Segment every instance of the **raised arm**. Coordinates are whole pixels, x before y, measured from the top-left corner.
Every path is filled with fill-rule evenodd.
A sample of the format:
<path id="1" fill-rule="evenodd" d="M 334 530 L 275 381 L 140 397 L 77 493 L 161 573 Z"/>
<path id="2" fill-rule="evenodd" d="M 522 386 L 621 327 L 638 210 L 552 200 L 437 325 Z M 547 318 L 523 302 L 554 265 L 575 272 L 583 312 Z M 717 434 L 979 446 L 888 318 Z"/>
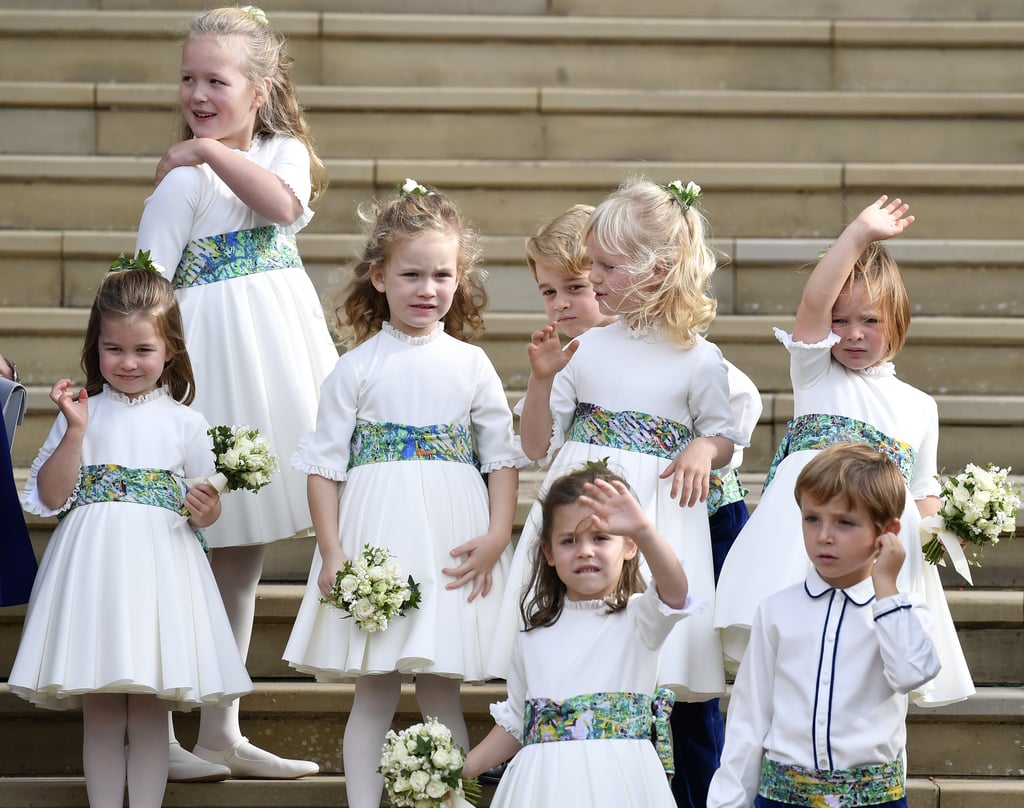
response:
<path id="1" fill-rule="evenodd" d="M 36 483 L 40 501 L 49 509 L 56 509 L 63 505 L 73 492 L 79 476 L 82 448 L 88 421 L 88 396 L 84 388 L 74 394 L 72 379 L 62 379 L 54 384 L 50 392 L 50 398 L 57 405 L 67 421 L 67 429 L 54 450 L 39 469 Z"/>
<path id="2" fill-rule="evenodd" d="M 909 206 L 897 198 L 887 203 L 888 196 L 883 195 L 865 209 L 844 230 L 820 260 L 806 282 L 797 311 L 793 335 L 795 340 L 811 344 L 821 341 L 830 333 L 832 309 L 860 256 L 871 243 L 887 239 L 900 234 L 914 221 L 914 216 L 907 214 Z"/>
<path id="3" fill-rule="evenodd" d="M 552 387 L 556 374 L 566 366 L 580 344 L 574 340 L 563 350 L 557 336 L 557 323 L 552 323 L 544 328 L 533 333 L 526 350 L 531 370 L 520 420 L 520 432 L 523 450 L 529 459 L 536 460 L 544 457 L 549 448 L 553 423 L 550 406 Z"/>
<path id="4" fill-rule="evenodd" d="M 633 540 L 646 560 L 661 600 L 668 606 L 675 609 L 685 608 L 688 595 L 688 580 L 680 562 L 670 546 L 658 532 L 647 516 L 638 500 L 622 482 L 598 479 L 593 483 L 586 483 L 585 495 L 580 497 L 579 502 L 594 510 L 591 521 L 594 528 L 612 534 L 625 536 Z"/>

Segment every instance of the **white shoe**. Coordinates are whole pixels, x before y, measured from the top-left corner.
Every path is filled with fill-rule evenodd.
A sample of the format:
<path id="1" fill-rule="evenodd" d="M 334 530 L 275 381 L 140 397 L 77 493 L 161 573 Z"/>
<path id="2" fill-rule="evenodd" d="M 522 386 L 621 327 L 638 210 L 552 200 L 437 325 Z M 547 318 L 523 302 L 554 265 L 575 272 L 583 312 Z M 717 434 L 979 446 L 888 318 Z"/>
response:
<path id="1" fill-rule="evenodd" d="M 213 750 L 196 745 L 193 750 L 195 755 L 204 760 L 227 767 L 231 777 L 239 779 L 295 779 L 319 773 L 319 765 L 311 761 L 286 759 L 254 746 L 244 737 L 226 750 Z"/>
<path id="2" fill-rule="evenodd" d="M 176 740 L 169 743 L 169 759 L 168 782 L 213 782 L 225 780 L 231 777 L 231 771 L 229 767 L 205 760 L 187 751 Z"/>

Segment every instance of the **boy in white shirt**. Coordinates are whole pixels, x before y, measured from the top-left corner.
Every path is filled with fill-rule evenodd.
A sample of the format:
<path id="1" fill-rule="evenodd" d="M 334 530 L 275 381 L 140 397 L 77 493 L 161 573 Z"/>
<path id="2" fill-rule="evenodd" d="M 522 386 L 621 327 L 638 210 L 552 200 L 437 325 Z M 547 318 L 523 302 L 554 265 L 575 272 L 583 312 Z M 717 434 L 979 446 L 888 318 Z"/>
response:
<path id="1" fill-rule="evenodd" d="M 896 578 L 906 555 L 898 536 L 906 486 L 896 466 L 880 452 L 862 444 L 840 443 L 821 451 L 799 474 L 794 492 L 801 511 L 805 548 L 813 566 L 804 583 L 783 590 L 761 603 L 754 619 L 750 642 L 740 665 L 729 706 L 722 764 L 711 784 L 707 808 L 763 808 L 830 805 L 905 808 L 905 758 L 907 694 L 936 677 L 941 665 L 928 632 L 927 607 L 897 589 Z"/>

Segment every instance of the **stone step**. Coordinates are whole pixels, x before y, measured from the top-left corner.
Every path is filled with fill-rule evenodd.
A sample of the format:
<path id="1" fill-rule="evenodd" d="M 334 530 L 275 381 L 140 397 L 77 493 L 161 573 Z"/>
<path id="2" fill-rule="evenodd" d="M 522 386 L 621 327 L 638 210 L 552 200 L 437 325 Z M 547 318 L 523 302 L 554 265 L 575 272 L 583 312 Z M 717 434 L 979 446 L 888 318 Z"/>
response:
<path id="1" fill-rule="evenodd" d="M 840 0 L 774 0 L 770 4 L 739 0 L 691 0 L 683 5 L 667 0 L 634 0 L 627 7 L 616 0 L 501 0 L 500 4 L 489 0 L 263 0 L 261 6 L 269 15 L 284 12 L 331 11 L 382 13 L 522 15 L 584 16 L 674 17 L 834 19 L 903 20 L 1020 20 L 1022 11 L 1013 3 L 1002 0 L 974 0 L 970 4 L 957 0 L 933 0 L 920 4 L 893 4 L 885 0 L 863 0 L 853 5 Z M 195 13 L 196 6 L 193 0 L 60 0 L 59 8 L 85 10 L 179 10 Z M 0 9 L 36 9 L 39 0 L 2 0 Z"/>
<path id="2" fill-rule="evenodd" d="M 985 687 L 967 701 L 941 708 L 911 708 L 908 718 L 908 760 L 910 776 L 957 777 L 1000 778 L 1019 777 L 1024 694 L 1020 687 Z M 258 682 L 256 693 L 241 700 L 242 730 L 252 741 L 279 754 L 316 760 L 325 775 L 342 773 L 341 742 L 347 713 L 352 704 L 352 684 L 329 685 L 305 682 Z M 81 773 L 81 712 L 40 711 L 9 692 L 6 685 L 0 685 L 0 747 L 5 750 L 0 762 L 4 775 L 67 776 Z M 463 686 L 463 704 L 472 743 L 477 742 L 493 725 L 487 705 L 506 696 L 504 685 L 500 683 Z M 412 685 L 404 685 L 394 725 L 398 729 L 420 720 Z M 189 747 L 194 741 L 198 716 L 193 713 L 177 716 L 176 729 L 182 743 Z M 723 699 L 723 710 L 728 711 L 728 697 Z"/>
<path id="3" fill-rule="evenodd" d="M 747 161 L 788 161 L 798 154 L 801 161 L 875 161 L 878 139 L 913 142 L 915 158 L 921 162 L 1015 162 L 1020 160 L 1019 122 L 1024 113 L 1021 93 L 842 91 L 644 90 L 547 86 L 539 87 L 350 87 L 313 85 L 298 88 L 322 156 L 333 158 L 387 157 L 441 159 L 559 159 L 728 161 L 741 153 Z M 72 82 L 0 81 L 0 153 L 132 155 L 162 154 L 171 141 L 178 101 L 176 85 Z"/>
<path id="4" fill-rule="evenodd" d="M 900 264 L 915 316 L 1024 317 L 1024 298 L 1018 293 L 1024 284 L 1024 241 L 999 239 L 912 239 L 908 237 L 890 241 L 888 247 Z M 0 231 L 0 306 L 89 308 L 98 284 L 114 255 L 134 250 L 136 231 L 98 231 L 29 229 Z M 808 270 L 830 239 L 728 238 L 718 236 L 714 245 L 721 261 L 712 281 L 720 314 L 794 315 Z M 524 242 L 531 230 L 508 234 L 483 233 L 481 238 L 489 299 L 486 313 L 541 313 L 540 297 L 525 261 Z M 326 296 L 339 287 L 343 277 L 338 268 L 353 261 L 364 239 L 357 233 L 301 233 L 297 239 L 305 266 L 319 293 Z"/>
<path id="5" fill-rule="evenodd" d="M 451 193 L 469 218 L 484 234 L 531 233 L 543 222 L 578 202 L 597 203 L 629 175 L 643 173 L 660 181 L 675 178 L 692 179 L 704 186 L 707 214 L 717 238 L 835 238 L 853 214 L 883 191 L 897 193 L 912 204 L 918 221 L 907 235 L 917 239 L 1003 239 L 1019 230 L 1015 215 L 1024 197 L 1024 164 L 801 162 L 671 162 L 532 160 L 398 160 L 393 159 L 327 159 L 326 164 L 332 181 L 308 233 L 356 233 L 355 209 L 359 201 L 387 192 L 410 176 Z M 92 157 L 24 154 L 0 156 L 0 229 L 63 229 L 130 230 L 136 228 L 144 199 L 150 191 L 157 157 Z"/>
<path id="6" fill-rule="evenodd" d="M 297 83 L 333 85 L 568 86 L 738 89 L 1016 91 L 1024 89 L 1021 47 L 1024 29 L 1019 10 L 1013 20 L 891 20 L 880 26 L 876 20 L 632 17 L 628 26 L 615 16 L 589 16 L 284 12 L 272 15 L 275 28 L 290 38 Z M 180 29 L 191 14 L 181 11 L 123 11 L 0 9 L 0 74 L 12 80 L 165 82 L 177 72 Z"/>

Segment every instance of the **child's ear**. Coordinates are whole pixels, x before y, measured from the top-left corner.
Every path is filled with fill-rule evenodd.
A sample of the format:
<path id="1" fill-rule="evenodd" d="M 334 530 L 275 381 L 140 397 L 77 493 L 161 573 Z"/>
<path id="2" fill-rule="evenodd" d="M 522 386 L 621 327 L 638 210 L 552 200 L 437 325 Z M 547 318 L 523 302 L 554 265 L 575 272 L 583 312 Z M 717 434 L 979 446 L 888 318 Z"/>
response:
<path id="1" fill-rule="evenodd" d="M 881 533 L 891 533 L 895 535 L 898 535 L 901 529 L 901 522 L 899 518 L 893 517 L 884 524 Z"/>
<path id="2" fill-rule="evenodd" d="M 555 566 L 550 542 L 541 540 L 539 546 L 544 556 L 546 561 L 549 566 Z"/>
<path id="3" fill-rule="evenodd" d="M 624 538 L 624 551 L 623 555 L 625 560 L 632 560 L 636 555 L 638 551 L 638 547 L 634 541 L 629 538 Z"/>
<path id="4" fill-rule="evenodd" d="M 369 276 L 370 280 L 375 289 L 379 292 L 384 293 L 385 289 L 383 280 L 384 268 L 381 264 L 374 264 L 370 266 Z"/>
<path id="5" fill-rule="evenodd" d="M 258 110 L 268 99 L 272 89 L 272 81 L 270 77 L 264 77 L 258 86 L 257 85 L 253 103 L 253 108 Z"/>

